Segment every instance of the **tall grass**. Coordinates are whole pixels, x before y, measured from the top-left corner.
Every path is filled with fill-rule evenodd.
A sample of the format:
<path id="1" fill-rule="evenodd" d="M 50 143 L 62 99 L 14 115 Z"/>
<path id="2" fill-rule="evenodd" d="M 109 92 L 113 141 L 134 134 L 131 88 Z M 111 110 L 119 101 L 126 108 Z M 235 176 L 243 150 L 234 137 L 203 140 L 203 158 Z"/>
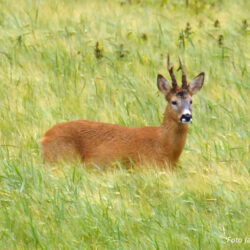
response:
<path id="1" fill-rule="evenodd" d="M 0 2 L 0 181 L 0 249 L 30 249 L 34 248 L 59 249 L 202 249 L 247 249 L 249 244 L 228 242 L 228 237 L 245 239 L 249 234 L 249 76 L 249 32 L 248 19 L 249 1 L 135 1 L 79 1 L 75 0 L 53 1 L 10 0 Z M 86 169 L 79 165 L 63 165 L 47 167 L 42 164 L 39 147 L 39 140 L 47 129 L 59 122 L 77 119 L 84 119 L 114 123 L 130 126 L 160 125 L 166 104 L 163 97 L 157 92 L 156 81 L 157 72 L 167 76 L 166 55 L 169 51 L 176 66 L 179 54 L 183 59 L 190 80 L 203 70 L 206 74 L 204 89 L 194 99 L 194 119 L 191 126 L 186 146 L 180 161 L 180 167 L 173 173 L 156 169 L 142 170 L 110 169 L 106 171 Z"/>

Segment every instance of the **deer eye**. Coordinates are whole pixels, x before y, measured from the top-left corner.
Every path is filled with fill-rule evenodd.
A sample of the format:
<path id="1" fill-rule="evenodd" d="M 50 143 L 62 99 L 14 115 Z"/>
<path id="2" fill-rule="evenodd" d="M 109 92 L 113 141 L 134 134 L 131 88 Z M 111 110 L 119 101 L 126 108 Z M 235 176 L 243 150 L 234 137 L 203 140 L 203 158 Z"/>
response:
<path id="1" fill-rule="evenodd" d="M 177 102 L 176 101 L 172 101 L 172 105 L 175 106 L 177 105 Z"/>

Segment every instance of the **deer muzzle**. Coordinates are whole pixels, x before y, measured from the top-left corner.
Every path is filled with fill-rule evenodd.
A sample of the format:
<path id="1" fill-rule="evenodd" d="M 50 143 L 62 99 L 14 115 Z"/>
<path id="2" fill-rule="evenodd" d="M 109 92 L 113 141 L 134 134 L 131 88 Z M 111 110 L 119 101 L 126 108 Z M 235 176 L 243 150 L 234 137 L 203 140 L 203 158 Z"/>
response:
<path id="1" fill-rule="evenodd" d="M 183 123 L 188 123 L 192 121 L 192 115 L 189 113 L 185 114 L 182 114 L 181 118 L 180 116 L 180 121 Z"/>

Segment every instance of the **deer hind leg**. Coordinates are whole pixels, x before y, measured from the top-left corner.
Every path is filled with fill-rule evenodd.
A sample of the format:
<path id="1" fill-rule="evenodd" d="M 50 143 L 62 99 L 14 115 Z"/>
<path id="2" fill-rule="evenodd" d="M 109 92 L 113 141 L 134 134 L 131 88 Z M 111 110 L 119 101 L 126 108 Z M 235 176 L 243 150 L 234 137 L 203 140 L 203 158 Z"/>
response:
<path id="1" fill-rule="evenodd" d="M 44 137 L 40 140 L 42 155 L 44 163 L 52 164 L 52 163 L 76 160 L 78 160 L 80 157 L 79 153 L 74 143 L 69 141 L 62 137 L 62 138 L 51 139 L 51 138 Z"/>

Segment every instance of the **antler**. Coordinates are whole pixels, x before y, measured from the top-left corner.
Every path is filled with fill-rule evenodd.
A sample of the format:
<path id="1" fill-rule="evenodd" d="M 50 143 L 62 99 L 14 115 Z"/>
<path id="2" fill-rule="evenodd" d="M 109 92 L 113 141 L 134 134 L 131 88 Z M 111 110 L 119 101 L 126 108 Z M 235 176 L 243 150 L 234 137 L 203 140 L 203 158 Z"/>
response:
<path id="1" fill-rule="evenodd" d="M 167 58 L 168 66 L 168 70 L 172 80 L 172 84 L 174 91 L 177 87 L 177 82 L 173 72 L 173 66 L 170 66 L 170 58 L 168 53 L 168 60 Z"/>
<path id="2" fill-rule="evenodd" d="M 186 77 L 186 73 L 182 64 L 182 62 L 180 58 L 179 56 L 180 68 L 182 72 L 182 88 L 188 88 L 187 80 Z"/>

